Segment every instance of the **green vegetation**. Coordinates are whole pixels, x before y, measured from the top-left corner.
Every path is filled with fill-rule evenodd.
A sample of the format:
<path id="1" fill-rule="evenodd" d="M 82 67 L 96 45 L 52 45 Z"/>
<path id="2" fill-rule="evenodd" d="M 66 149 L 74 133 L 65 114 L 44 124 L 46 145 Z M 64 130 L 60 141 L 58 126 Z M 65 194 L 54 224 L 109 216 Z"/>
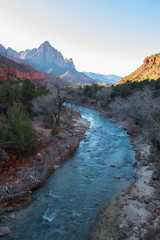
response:
<path id="1" fill-rule="evenodd" d="M 94 84 L 92 85 L 86 85 L 83 89 L 83 94 L 82 92 L 83 96 L 84 96 L 94 99 L 96 99 L 96 94 L 99 90 L 100 92 L 103 87 L 98 85 L 99 84 Z"/>
<path id="2" fill-rule="evenodd" d="M 160 126 L 160 112 L 156 112 L 153 114 L 153 118 Z"/>
<path id="3" fill-rule="evenodd" d="M 133 82 L 129 81 L 125 82 L 124 84 L 116 85 L 117 86 L 112 86 L 112 90 L 113 90 L 111 97 L 114 98 L 118 96 L 122 97 L 126 97 L 134 91 L 141 90 L 142 90 L 146 87 L 149 87 L 153 89 L 153 90 L 157 90 L 160 89 L 160 79 L 154 80 L 150 80 L 146 79 L 146 80 L 140 82 L 136 81 Z"/>
<path id="4" fill-rule="evenodd" d="M 9 155 L 8 154 L 5 150 L 0 148 L 0 164 L 3 164 L 9 159 Z"/>
<path id="5" fill-rule="evenodd" d="M 0 84 L 0 112 L 6 113 L 9 107 L 13 106 L 13 104 L 14 102 L 21 103 L 23 104 L 28 112 L 31 113 L 31 108 L 32 106 L 31 101 L 37 97 L 42 95 L 46 95 L 48 94 L 48 90 L 44 89 L 43 87 L 37 86 L 29 80 L 27 79 L 20 83 L 18 83 L 14 81 L 10 81 L 5 84 L 4 83 Z"/>
<path id="6" fill-rule="evenodd" d="M 54 136 L 58 134 L 58 130 L 57 126 L 53 125 L 55 126 L 52 127 L 51 136 Z"/>
<path id="7" fill-rule="evenodd" d="M 12 106 L 13 104 L 13 102 L 19 102 L 20 100 L 21 93 L 20 91 L 20 87 L 17 85 L 6 84 L 4 85 L 0 85 L 0 112 L 6 112 L 8 108 Z"/>
<path id="8" fill-rule="evenodd" d="M 32 154 L 36 152 L 37 148 L 37 140 L 35 132 L 33 128 L 27 115 L 28 115 L 26 111 L 21 103 L 14 103 L 12 107 L 9 108 L 7 112 L 7 116 L 1 116 L 0 119 L 0 132 L 1 136 L 0 147 L 2 150 L 3 156 L 4 154 L 3 150 L 4 151 L 8 153 L 16 153 L 19 155 L 22 153 L 28 154 Z"/>
<path id="9" fill-rule="evenodd" d="M 49 92 L 47 90 L 39 86 L 37 86 L 33 83 L 27 79 L 22 82 L 20 81 L 12 81 L 8 80 L 4 85 L 3 81 L 0 85 L 0 163 L 2 164 L 9 159 L 10 153 L 16 153 L 19 157 L 21 153 L 22 154 L 26 154 L 28 155 L 33 154 L 37 151 L 38 145 L 37 139 L 36 135 L 29 118 L 33 115 L 32 110 L 32 100 L 41 95 L 45 95 Z"/>

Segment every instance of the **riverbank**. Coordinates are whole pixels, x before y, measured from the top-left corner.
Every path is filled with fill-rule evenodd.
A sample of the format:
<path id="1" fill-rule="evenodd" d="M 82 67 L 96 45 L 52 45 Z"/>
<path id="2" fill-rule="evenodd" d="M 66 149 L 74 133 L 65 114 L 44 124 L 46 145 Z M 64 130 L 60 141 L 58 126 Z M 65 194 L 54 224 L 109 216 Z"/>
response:
<path id="1" fill-rule="evenodd" d="M 101 208 L 97 217 L 93 223 L 91 233 L 91 240 L 101 240 L 112 239 L 116 240 L 120 239 L 135 240 L 149 240 L 153 239 L 158 240 L 160 239 L 160 191 L 159 193 L 160 185 L 160 178 L 158 170 L 155 169 L 155 165 L 153 160 L 158 153 L 157 151 L 152 145 L 150 141 L 143 133 L 143 129 L 139 127 L 139 125 L 135 124 L 134 118 L 124 122 L 117 122 L 113 117 L 113 113 L 109 112 L 101 111 L 104 116 L 107 116 L 120 127 L 126 129 L 131 139 L 131 144 L 133 145 L 135 152 L 135 162 L 133 165 L 136 171 L 134 184 L 133 182 L 128 189 L 123 192 L 116 202 L 111 204 L 107 204 Z M 116 232 L 120 233 L 117 236 Z M 114 215 L 117 216 L 115 220 Z M 112 211 L 108 210 L 112 208 Z M 107 233 L 110 231 L 110 234 Z M 119 214 L 117 215 L 117 211 Z"/>
<path id="2" fill-rule="evenodd" d="M 89 122 L 85 119 L 84 119 L 79 116 L 75 116 L 72 120 L 69 125 L 63 124 L 59 127 L 59 131 L 57 135 L 50 137 L 51 129 L 46 129 L 42 127 L 41 123 L 33 122 L 34 127 L 39 137 L 39 152 L 34 156 L 27 158 L 27 157 L 19 160 L 15 159 L 11 159 L 8 163 L 1 168 L 0 189 L 0 203 L 0 212 L 1 216 L 4 212 L 10 212 L 13 210 L 22 208 L 25 204 L 29 202 L 31 198 L 33 190 L 41 186 L 49 176 L 53 173 L 55 169 L 59 167 L 72 153 L 76 151 L 78 147 L 81 140 L 85 137 L 85 133 L 89 126 Z"/>
<path id="3" fill-rule="evenodd" d="M 159 191 L 160 183 L 159 174 L 155 167 L 153 163 L 153 159 L 156 153 L 156 151 L 153 147 L 150 142 L 147 138 L 143 136 L 143 132 L 135 135 L 131 136 L 131 142 L 134 148 L 136 155 L 136 159 L 134 165 L 136 171 L 135 180 L 133 184 L 120 196 L 121 210 L 120 209 L 121 224 L 119 225 L 119 229 L 125 238 L 129 240 L 142 239 L 159 239 L 160 237 L 159 226 L 160 228 L 160 196 Z"/>

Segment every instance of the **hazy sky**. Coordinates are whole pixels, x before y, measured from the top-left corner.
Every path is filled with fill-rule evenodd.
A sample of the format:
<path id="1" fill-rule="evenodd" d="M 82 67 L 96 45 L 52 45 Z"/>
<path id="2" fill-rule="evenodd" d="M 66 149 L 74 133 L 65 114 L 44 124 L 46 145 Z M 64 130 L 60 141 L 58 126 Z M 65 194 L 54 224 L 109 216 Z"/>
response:
<path id="1" fill-rule="evenodd" d="M 73 58 L 77 70 L 82 71 L 89 71 L 106 74 L 117 74 L 123 76 L 127 75 L 133 71 L 142 64 L 144 58 L 155 53 L 160 52 L 160 0 L 70 0 L 0 0 L 0 43 L 6 47 L 10 47 L 18 51 L 37 47 L 47 39 L 57 50 L 59 50 L 65 58 Z"/>

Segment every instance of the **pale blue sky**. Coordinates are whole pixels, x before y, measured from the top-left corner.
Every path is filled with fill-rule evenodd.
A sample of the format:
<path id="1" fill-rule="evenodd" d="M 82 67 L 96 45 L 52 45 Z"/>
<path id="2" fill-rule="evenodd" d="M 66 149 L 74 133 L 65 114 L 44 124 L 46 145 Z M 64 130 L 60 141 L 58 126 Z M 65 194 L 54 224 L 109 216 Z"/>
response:
<path id="1" fill-rule="evenodd" d="M 80 0 L 6 0 L 0 0 L 0 41 L 6 48 L 10 47 L 18 51 L 38 47 L 43 41 L 47 40 L 67 58 L 72 57 L 78 71 L 89 71 L 106 74 L 116 74 L 124 76 L 132 72 L 143 63 L 143 59 L 147 56 L 155 53 L 160 52 L 160 16 L 159 12 L 160 8 L 160 0 Z"/>

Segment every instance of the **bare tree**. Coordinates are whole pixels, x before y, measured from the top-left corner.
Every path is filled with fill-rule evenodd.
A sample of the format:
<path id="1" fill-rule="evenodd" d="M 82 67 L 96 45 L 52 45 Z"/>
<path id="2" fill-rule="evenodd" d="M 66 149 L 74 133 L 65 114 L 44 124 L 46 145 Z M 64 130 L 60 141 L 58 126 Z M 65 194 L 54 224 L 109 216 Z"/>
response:
<path id="1" fill-rule="evenodd" d="M 51 81 L 49 85 L 49 89 L 51 92 L 52 98 L 52 102 L 54 106 L 53 110 L 52 111 L 55 118 L 56 124 L 57 125 L 59 126 L 60 124 L 60 117 L 63 104 L 68 101 L 71 101 L 73 96 L 74 91 L 73 90 L 70 86 L 67 86 L 67 84 L 59 78 L 53 81 L 53 82 Z"/>
<path id="2" fill-rule="evenodd" d="M 36 113 L 43 114 L 52 114 L 54 115 L 55 123 L 58 127 L 60 124 L 60 120 L 61 112 L 63 104 L 67 101 L 70 101 L 73 97 L 74 92 L 73 89 L 64 82 L 58 76 L 56 79 L 52 80 L 49 81 L 48 84 L 47 88 L 49 89 L 50 93 L 49 95 L 41 97 L 39 97 L 33 101 L 34 112 Z"/>
<path id="3" fill-rule="evenodd" d="M 101 89 L 97 91 L 96 96 L 97 100 L 103 100 L 104 102 L 104 100 L 108 102 L 110 101 L 110 99 L 112 92 L 112 88 L 110 87 L 103 86 L 103 88 L 101 88 Z"/>
<path id="4" fill-rule="evenodd" d="M 126 99 L 124 98 L 117 97 L 110 105 L 110 107 L 119 120 L 125 120 L 128 114 L 129 115 L 130 115 L 141 120 L 141 122 L 151 125 L 153 121 L 153 114 L 160 111 L 160 101 L 159 97 L 155 97 L 154 98 L 152 89 L 148 87 L 146 87 L 142 90 L 144 91 L 137 91 L 127 98 Z"/>

